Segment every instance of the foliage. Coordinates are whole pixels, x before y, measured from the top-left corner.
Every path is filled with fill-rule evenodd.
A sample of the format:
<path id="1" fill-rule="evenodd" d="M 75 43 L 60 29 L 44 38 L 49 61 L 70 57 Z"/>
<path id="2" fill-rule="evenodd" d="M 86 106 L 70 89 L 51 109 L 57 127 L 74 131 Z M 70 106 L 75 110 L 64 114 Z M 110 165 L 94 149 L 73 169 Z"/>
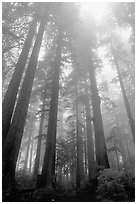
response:
<path id="1" fill-rule="evenodd" d="M 125 201 L 129 201 L 134 200 L 134 192 L 135 188 L 134 184 L 134 180 L 133 176 L 128 173 L 122 172 L 120 172 L 116 170 L 108 169 L 104 169 L 106 170 L 101 171 L 98 177 L 98 185 L 97 192 L 101 197 L 102 199 L 106 199 L 109 201 L 120 202 Z"/>

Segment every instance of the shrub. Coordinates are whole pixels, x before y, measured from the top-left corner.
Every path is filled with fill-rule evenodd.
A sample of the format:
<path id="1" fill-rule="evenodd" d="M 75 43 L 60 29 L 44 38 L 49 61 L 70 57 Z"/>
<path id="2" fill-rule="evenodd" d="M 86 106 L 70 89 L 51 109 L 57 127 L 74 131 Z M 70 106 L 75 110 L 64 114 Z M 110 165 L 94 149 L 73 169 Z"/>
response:
<path id="1" fill-rule="evenodd" d="M 98 178 L 98 183 L 97 192 L 102 199 L 105 199 L 110 200 L 115 202 L 120 201 L 133 201 L 134 199 L 134 191 L 135 187 L 134 182 L 134 178 L 129 174 L 124 172 L 120 172 L 116 170 L 108 169 L 104 169 L 106 170 L 100 171 Z"/>
<path id="2" fill-rule="evenodd" d="M 128 197 L 129 202 L 130 201 L 134 201 L 135 197 L 135 180 L 134 176 L 130 173 L 124 172 L 121 179 L 122 184 L 123 182 L 124 188 Z"/>

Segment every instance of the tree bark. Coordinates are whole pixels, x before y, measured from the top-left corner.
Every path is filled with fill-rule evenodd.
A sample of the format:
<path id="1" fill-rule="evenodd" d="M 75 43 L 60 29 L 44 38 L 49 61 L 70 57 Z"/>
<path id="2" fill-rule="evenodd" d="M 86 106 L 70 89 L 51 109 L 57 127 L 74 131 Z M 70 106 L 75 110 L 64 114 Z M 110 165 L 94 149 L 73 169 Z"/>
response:
<path id="1" fill-rule="evenodd" d="M 44 7 L 44 12 L 43 17 L 40 24 L 39 32 L 38 32 L 34 47 L 31 55 L 29 64 L 26 73 L 22 87 L 20 94 L 15 111 L 11 125 L 3 148 L 3 171 L 5 174 L 10 173 L 10 175 L 14 177 L 17 159 L 19 151 L 23 133 L 28 107 L 31 94 L 32 87 L 36 69 L 37 65 L 38 57 L 42 40 L 45 27 L 47 20 L 47 13 L 45 8 Z M 10 169 L 7 167 L 11 167 Z"/>
<path id="2" fill-rule="evenodd" d="M 124 167 L 126 170 L 127 166 L 127 160 L 126 156 L 127 158 L 126 153 L 124 142 L 122 134 L 120 130 L 120 128 L 117 116 L 116 109 L 114 108 L 116 108 L 113 104 L 112 106 L 112 114 L 114 114 L 114 121 L 117 127 L 117 131 L 115 131 L 117 138 L 119 141 L 120 146 L 121 150 L 121 151 L 123 162 Z M 123 128 L 124 130 L 124 127 Z"/>
<path id="3" fill-rule="evenodd" d="M 40 160 L 41 146 L 42 135 L 43 127 L 44 120 L 45 106 L 44 102 L 43 100 L 42 109 L 40 122 L 39 131 L 38 140 L 36 154 L 35 162 L 34 169 L 34 176 L 37 176 L 38 174 Z"/>
<path id="4" fill-rule="evenodd" d="M 88 173 L 87 169 L 88 171 L 88 156 L 87 143 L 87 138 L 85 138 L 84 141 L 84 156 L 85 164 L 84 169 L 85 181 L 87 181 L 88 177 L 89 179 Z M 87 137 L 87 133 L 85 133 L 85 137 Z"/>
<path id="5" fill-rule="evenodd" d="M 126 93 L 122 79 L 120 72 L 118 61 L 117 61 L 114 50 L 113 51 L 114 60 L 116 67 L 118 76 L 120 84 L 121 89 L 123 96 L 124 100 L 127 113 L 130 125 L 133 138 L 134 144 L 135 142 L 135 122 L 131 113 L 131 112 L 128 99 L 126 95 Z"/>
<path id="6" fill-rule="evenodd" d="M 98 93 L 97 85 L 95 75 L 95 70 L 94 65 L 92 61 L 92 59 L 90 59 L 90 62 L 91 64 L 89 68 L 90 85 L 92 94 L 92 98 L 93 116 L 93 120 L 95 135 L 96 153 L 96 158 L 97 164 L 106 167 L 104 168 L 109 168 L 109 164 L 107 154 L 105 142 L 104 133 L 102 118 L 101 114 L 100 105 L 101 101 L 99 96 Z"/>
<path id="7" fill-rule="evenodd" d="M 58 181 L 61 185 L 62 183 L 62 166 L 58 166 Z"/>
<path id="8" fill-rule="evenodd" d="M 34 140 L 34 136 L 33 134 L 32 139 L 29 151 L 29 156 L 30 154 L 29 159 L 29 171 L 31 175 L 32 172 L 32 164 L 33 152 Z"/>
<path id="9" fill-rule="evenodd" d="M 120 171 L 120 167 L 119 162 L 118 153 L 116 147 L 117 149 L 116 140 L 116 133 L 114 129 L 114 136 L 113 134 L 114 139 L 113 137 L 114 141 L 115 152 L 114 150 L 116 159 L 117 167 L 118 171 Z"/>
<path id="10" fill-rule="evenodd" d="M 2 143 L 3 145 L 5 141 L 10 127 L 10 124 L 14 108 L 17 95 L 20 83 L 25 67 L 28 56 L 32 43 L 35 33 L 37 24 L 37 20 L 35 17 L 31 23 L 30 28 L 21 53 L 15 68 L 15 70 L 9 85 L 3 101 L 2 108 Z"/>
<path id="11" fill-rule="evenodd" d="M 94 153 L 94 147 L 93 142 L 92 127 L 91 121 L 90 110 L 90 105 L 88 99 L 87 95 L 86 97 L 85 95 L 85 101 L 86 117 L 86 121 L 87 137 L 87 141 L 88 157 L 88 165 L 89 179 L 92 178 L 93 175 L 94 177 L 93 172 L 95 164 Z"/>
<path id="12" fill-rule="evenodd" d="M 57 43 L 56 58 L 55 56 L 54 70 L 52 84 L 52 91 L 50 103 L 49 119 L 48 124 L 47 137 L 46 148 L 45 152 L 43 165 L 42 170 L 41 180 L 40 185 L 43 187 L 52 186 L 52 184 L 54 180 L 55 175 L 54 174 L 55 157 L 56 149 L 56 136 L 57 120 L 58 104 L 59 86 L 60 68 L 61 58 L 61 54 L 62 36 L 62 29 L 60 29 L 58 35 Z"/>
<path id="13" fill-rule="evenodd" d="M 130 166 L 131 171 L 134 176 L 135 174 L 135 161 L 133 161 L 133 160 L 130 153 L 129 148 L 128 142 L 126 137 L 126 139 L 125 140 L 127 152 L 128 154 L 128 159 Z"/>
<path id="14" fill-rule="evenodd" d="M 33 124 L 33 120 L 29 131 L 28 141 L 26 153 L 25 157 L 24 166 L 24 174 L 26 174 L 27 170 L 28 159 L 29 155 L 29 151 L 31 142 L 32 132 Z"/>
<path id="15" fill-rule="evenodd" d="M 80 188 L 81 184 L 82 180 L 83 182 L 84 177 L 84 173 L 83 158 L 83 143 L 81 131 L 79 119 L 78 110 L 78 95 L 77 84 L 76 86 L 76 122 L 77 128 L 76 126 L 77 132 L 77 164 L 76 168 L 77 166 L 76 173 L 76 184 L 77 188 Z"/>

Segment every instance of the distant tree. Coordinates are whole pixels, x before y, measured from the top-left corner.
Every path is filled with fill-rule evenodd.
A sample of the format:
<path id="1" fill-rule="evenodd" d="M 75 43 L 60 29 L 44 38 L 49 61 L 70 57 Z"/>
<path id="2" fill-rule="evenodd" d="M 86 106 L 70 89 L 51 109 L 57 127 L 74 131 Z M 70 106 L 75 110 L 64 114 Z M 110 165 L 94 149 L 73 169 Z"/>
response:
<path id="1" fill-rule="evenodd" d="M 54 70 L 52 82 L 52 89 L 50 105 L 49 118 L 47 134 L 47 138 L 46 149 L 42 171 L 41 180 L 42 181 L 41 185 L 43 186 L 52 185 L 52 182 L 54 179 L 53 171 L 54 167 L 55 158 L 56 134 L 57 117 L 58 103 L 59 87 L 59 83 L 61 60 L 61 51 L 62 33 L 62 28 L 59 28 L 57 40 L 57 46 L 56 55 L 54 63 Z"/>
<path id="2" fill-rule="evenodd" d="M 112 10 L 112 11 L 114 15 L 117 20 L 118 25 L 122 27 L 130 26 L 132 28 L 132 32 L 130 40 L 133 44 L 132 48 L 132 52 L 135 53 L 135 2 L 123 2 L 125 3 L 120 2 L 113 5 Z"/>
<path id="3" fill-rule="evenodd" d="M 91 176 L 94 176 L 95 164 L 94 153 L 95 155 L 94 148 L 93 136 L 92 123 L 92 118 L 90 113 L 91 113 L 90 103 L 88 94 L 87 93 L 85 94 L 80 96 L 79 99 L 85 106 L 86 118 L 86 128 L 87 142 L 88 158 L 88 169 L 89 179 L 93 177 Z M 87 92 L 86 89 L 85 92 Z"/>
<path id="4" fill-rule="evenodd" d="M 46 147 L 44 159 L 43 168 L 42 167 L 41 184 L 43 186 L 52 186 L 55 180 L 55 163 L 56 157 L 55 159 L 56 151 L 56 136 L 57 120 L 58 104 L 59 88 L 60 71 L 62 56 L 61 57 L 63 46 L 63 42 L 66 40 L 63 40 L 66 31 L 67 33 L 70 27 L 71 29 L 71 26 L 70 21 L 73 24 L 75 14 L 73 10 L 73 4 L 69 3 L 67 3 L 68 7 L 67 10 L 65 4 L 59 4 L 59 6 L 58 10 L 54 14 L 56 18 L 55 23 L 54 21 L 56 28 L 57 32 L 57 36 L 56 43 L 57 41 L 56 53 L 53 66 L 54 68 L 52 82 L 51 94 L 50 107 L 48 124 L 47 137 Z M 71 13 L 72 11 L 74 15 L 74 16 L 70 16 L 68 12 L 69 9 Z M 66 14 L 65 11 L 65 9 L 66 10 Z"/>
<path id="5" fill-rule="evenodd" d="M 134 143 L 135 141 L 135 124 L 130 108 L 128 99 L 126 93 L 125 89 L 121 75 L 119 66 L 116 56 L 116 52 L 113 48 L 112 51 L 114 58 L 114 63 L 115 63 L 118 75 L 118 77 L 120 84 L 124 100 L 127 113 L 131 129 L 133 137 Z"/>
<path id="6" fill-rule="evenodd" d="M 115 152 L 115 156 L 117 165 L 117 170 L 121 171 L 120 170 L 121 166 L 120 168 L 119 155 L 118 154 L 120 151 L 119 147 L 117 145 L 117 139 L 118 141 L 116 134 L 115 128 L 114 126 L 111 130 L 110 135 L 111 136 L 107 138 L 107 142 L 111 141 L 112 142 L 113 140 L 113 145 L 109 148 L 106 150 L 110 152 L 112 151 Z"/>
<path id="7" fill-rule="evenodd" d="M 76 93 L 74 94 L 76 94 L 76 98 L 75 102 L 76 106 L 76 122 L 77 138 L 77 164 L 76 179 L 76 184 L 77 188 L 80 188 L 81 184 L 82 180 L 83 182 L 84 177 L 84 173 L 83 158 L 83 148 L 82 133 L 81 125 L 79 117 L 78 99 L 78 95 L 77 84 L 76 85 L 76 90 L 75 88 Z"/>
<path id="8" fill-rule="evenodd" d="M 24 162 L 24 166 L 23 169 L 24 167 L 23 171 L 24 169 L 24 174 L 28 173 L 27 172 L 27 167 L 29 155 L 30 145 L 31 145 L 32 135 L 33 121 L 31 121 L 32 123 L 30 126 L 29 132 L 28 135 L 29 133 L 28 138 L 27 145 L 25 158 Z"/>

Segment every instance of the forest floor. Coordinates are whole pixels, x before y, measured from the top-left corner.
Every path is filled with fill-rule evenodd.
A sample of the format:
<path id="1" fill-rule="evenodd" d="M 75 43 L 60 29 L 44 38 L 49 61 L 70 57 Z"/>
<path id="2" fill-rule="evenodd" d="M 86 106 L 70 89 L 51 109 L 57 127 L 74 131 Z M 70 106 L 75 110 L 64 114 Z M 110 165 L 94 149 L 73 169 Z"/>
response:
<path id="1" fill-rule="evenodd" d="M 67 195 L 52 193 L 48 193 L 48 194 L 42 189 L 35 189 L 37 190 L 31 189 L 25 189 L 19 190 L 19 189 L 15 191 L 4 197 L 3 202 L 101 202 L 99 198 L 96 197 L 96 194 L 94 194 L 90 192 L 74 192 L 73 190 L 73 196 L 71 193 Z"/>
<path id="2" fill-rule="evenodd" d="M 55 188 L 43 189 L 45 188 L 36 188 L 30 180 L 28 178 L 27 184 L 26 182 L 24 186 L 24 181 L 18 184 L 15 190 L 9 191 L 3 194 L 3 202 L 101 202 L 101 201 L 96 194 L 95 189 L 92 189 L 88 187 L 87 188 L 77 189 L 73 186 L 68 184 L 69 185 L 62 186 L 58 185 L 57 184 Z"/>
<path id="3" fill-rule="evenodd" d="M 70 187 L 72 188 L 63 187 L 46 189 L 44 188 L 30 188 L 22 186 L 20 186 L 16 188 L 16 190 L 4 193 L 2 198 L 3 198 L 2 202 L 114 202 L 116 201 L 105 199 L 103 198 L 98 195 L 95 189 L 89 188 L 85 188 L 77 190 L 76 188 Z M 133 199 L 129 202 L 134 202 L 134 199 Z"/>
<path id="4" fill-rule="evenodd" d="M 36 180 L 29 176 L 25 176 L 21 178 L 18 179 L 16 184 L 16 188 L 13 190 L 7 188 L 5 189 L 7 190 L 3 191 L 2 201 L 5 202 L 114 202 L 116 201 L 106 199 L 106 197 L 104 198 L 96 192 L 98 192 L 97 189 L 98 184 L 97 179 L 95 179 L 91 181 L 84 184 L 81 184 L 81 188 L 78 189 L 73 183 L 68 182 L 61 185 L 58 183 L 54 183 L 53 187 L 45 188 L 40 188 L 36 187 Z M 132 195 L 131 199 L 130 199 L 126 201 L 134 202 L 134 195 Z M 120 196 L 119 201 L 125 198 L 121 198 Z"/>

